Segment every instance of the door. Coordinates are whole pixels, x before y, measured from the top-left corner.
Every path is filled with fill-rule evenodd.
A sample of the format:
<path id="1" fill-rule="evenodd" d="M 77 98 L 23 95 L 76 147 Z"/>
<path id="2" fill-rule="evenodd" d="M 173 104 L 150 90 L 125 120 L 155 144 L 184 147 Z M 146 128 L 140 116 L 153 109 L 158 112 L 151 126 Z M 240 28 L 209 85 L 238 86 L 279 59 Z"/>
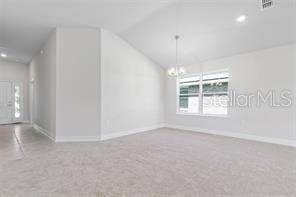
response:
<path id="1" fill-rule="evenodd" d="M 4 124 L 11 123 L 13 120 L 13 106 L 12 89 L 12 83 L 10 82 L 1 82 L 0 80 L 0 124 Z"/>
<path id="2" fill-rule="evenodd" d="M 22 102 L 23 104 L 22 97 L 23 97 L 22 90 L 22 83 L 16 82 L 4 81 L 0 81 L 0 124 L 6 124 L 20 122 L 23 120 L 23 107 Z"/>

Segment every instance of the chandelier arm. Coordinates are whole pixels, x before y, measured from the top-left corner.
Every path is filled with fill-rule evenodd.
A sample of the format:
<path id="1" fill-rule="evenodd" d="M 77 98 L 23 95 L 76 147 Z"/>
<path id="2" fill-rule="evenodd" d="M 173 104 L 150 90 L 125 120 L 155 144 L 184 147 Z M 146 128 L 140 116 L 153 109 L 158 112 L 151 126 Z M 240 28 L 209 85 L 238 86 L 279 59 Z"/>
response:
<path id="1" fill-rule="evenodd" d="M 178 65 L 178 39 L 176 37 L 176 68 Z"/>
<path id="2" fill-rule="evenodd" d="M 175 35 L 176 45 L 176 69 L 178 66 L 178 43 L 179 35 Z"/>

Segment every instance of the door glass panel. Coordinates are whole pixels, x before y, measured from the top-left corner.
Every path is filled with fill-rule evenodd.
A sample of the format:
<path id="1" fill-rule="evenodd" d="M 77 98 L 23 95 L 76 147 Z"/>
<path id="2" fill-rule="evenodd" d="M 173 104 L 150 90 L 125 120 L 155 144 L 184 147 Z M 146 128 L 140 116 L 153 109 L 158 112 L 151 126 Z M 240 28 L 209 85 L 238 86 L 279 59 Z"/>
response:
<path id="1" fill-rule="evenodd" d="M 16 118 L 20 118 L 21 116 L 21 110 L 20 106 L 21 108 L 20 103 L 21 103 L 20 100 L 21 91 L 20 86 L 16 84 L 14 87 L 14 110 L 15 108 L 14 113 L 14 117 Z"/>

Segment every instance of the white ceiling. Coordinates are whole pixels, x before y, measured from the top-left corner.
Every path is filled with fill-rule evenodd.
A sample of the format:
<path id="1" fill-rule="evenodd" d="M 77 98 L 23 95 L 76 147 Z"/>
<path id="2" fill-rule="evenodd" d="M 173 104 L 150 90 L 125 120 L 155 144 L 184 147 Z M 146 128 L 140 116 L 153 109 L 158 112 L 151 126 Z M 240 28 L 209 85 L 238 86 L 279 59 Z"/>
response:
<path id="1" fill-rule="evenodd" d="M 277 0 L 275 7 L 264 11 L 260 11 L 258 0 L 135 0 L 0 0 L 0 51 L 8 54 L 8 59 L 28 63 L 36 52 L 40 49 L 53 29 L 58 26 L 102 27 L 115 32 L 160 65 L 166 67 L 173 65 L 175 57 L 175 45 L 173 37 L 176 32 L 181 35 L 180 44 L 180 61 L 183 66 L 202 61 L 284 44 L 295 42 L 296 0 Z M 245 23 L 238 24 L 235 19 L 242 14 L 248 15 Z"/>
<path id="2" fill-rule="evenodd" d="M 259 0 L 205 0 L 203 1 L 189 1 L 169 6 L 163 9 L 143 20 L 138 24 L 124 32 L 122 36 L 133 45 L 140 49 L 144 53 L 162 65 L 166 67 L 174 65 L 174 40 L 173 36 L 176 32 L 181 35 L 180 44 L 180 62 L 184 65 L 189 65 L 199 61 L 204 61 L 236 54 L 289 43 L 295 40 L 295 24 L 296 20 L 295 16 L 296 10 L 291 1 L 287 0 L 278 0 L 275 7 L 264 11 L 260 11 Z M 247 15 L 247 20 L 243 23 L 237 23 L 236 18 L 243 14 Z"/>

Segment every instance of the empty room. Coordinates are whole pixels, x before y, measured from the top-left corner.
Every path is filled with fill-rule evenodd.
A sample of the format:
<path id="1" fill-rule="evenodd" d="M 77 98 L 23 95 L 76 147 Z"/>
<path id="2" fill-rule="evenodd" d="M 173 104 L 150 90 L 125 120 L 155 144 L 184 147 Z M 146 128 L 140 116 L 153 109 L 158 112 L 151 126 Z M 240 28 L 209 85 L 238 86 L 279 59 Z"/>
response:
<path id="1" fill-rule="evenodd" d="M 79 197 L 296 197 L 296 0 L 24 0 L 0 0 L 0 197 Z"/>

